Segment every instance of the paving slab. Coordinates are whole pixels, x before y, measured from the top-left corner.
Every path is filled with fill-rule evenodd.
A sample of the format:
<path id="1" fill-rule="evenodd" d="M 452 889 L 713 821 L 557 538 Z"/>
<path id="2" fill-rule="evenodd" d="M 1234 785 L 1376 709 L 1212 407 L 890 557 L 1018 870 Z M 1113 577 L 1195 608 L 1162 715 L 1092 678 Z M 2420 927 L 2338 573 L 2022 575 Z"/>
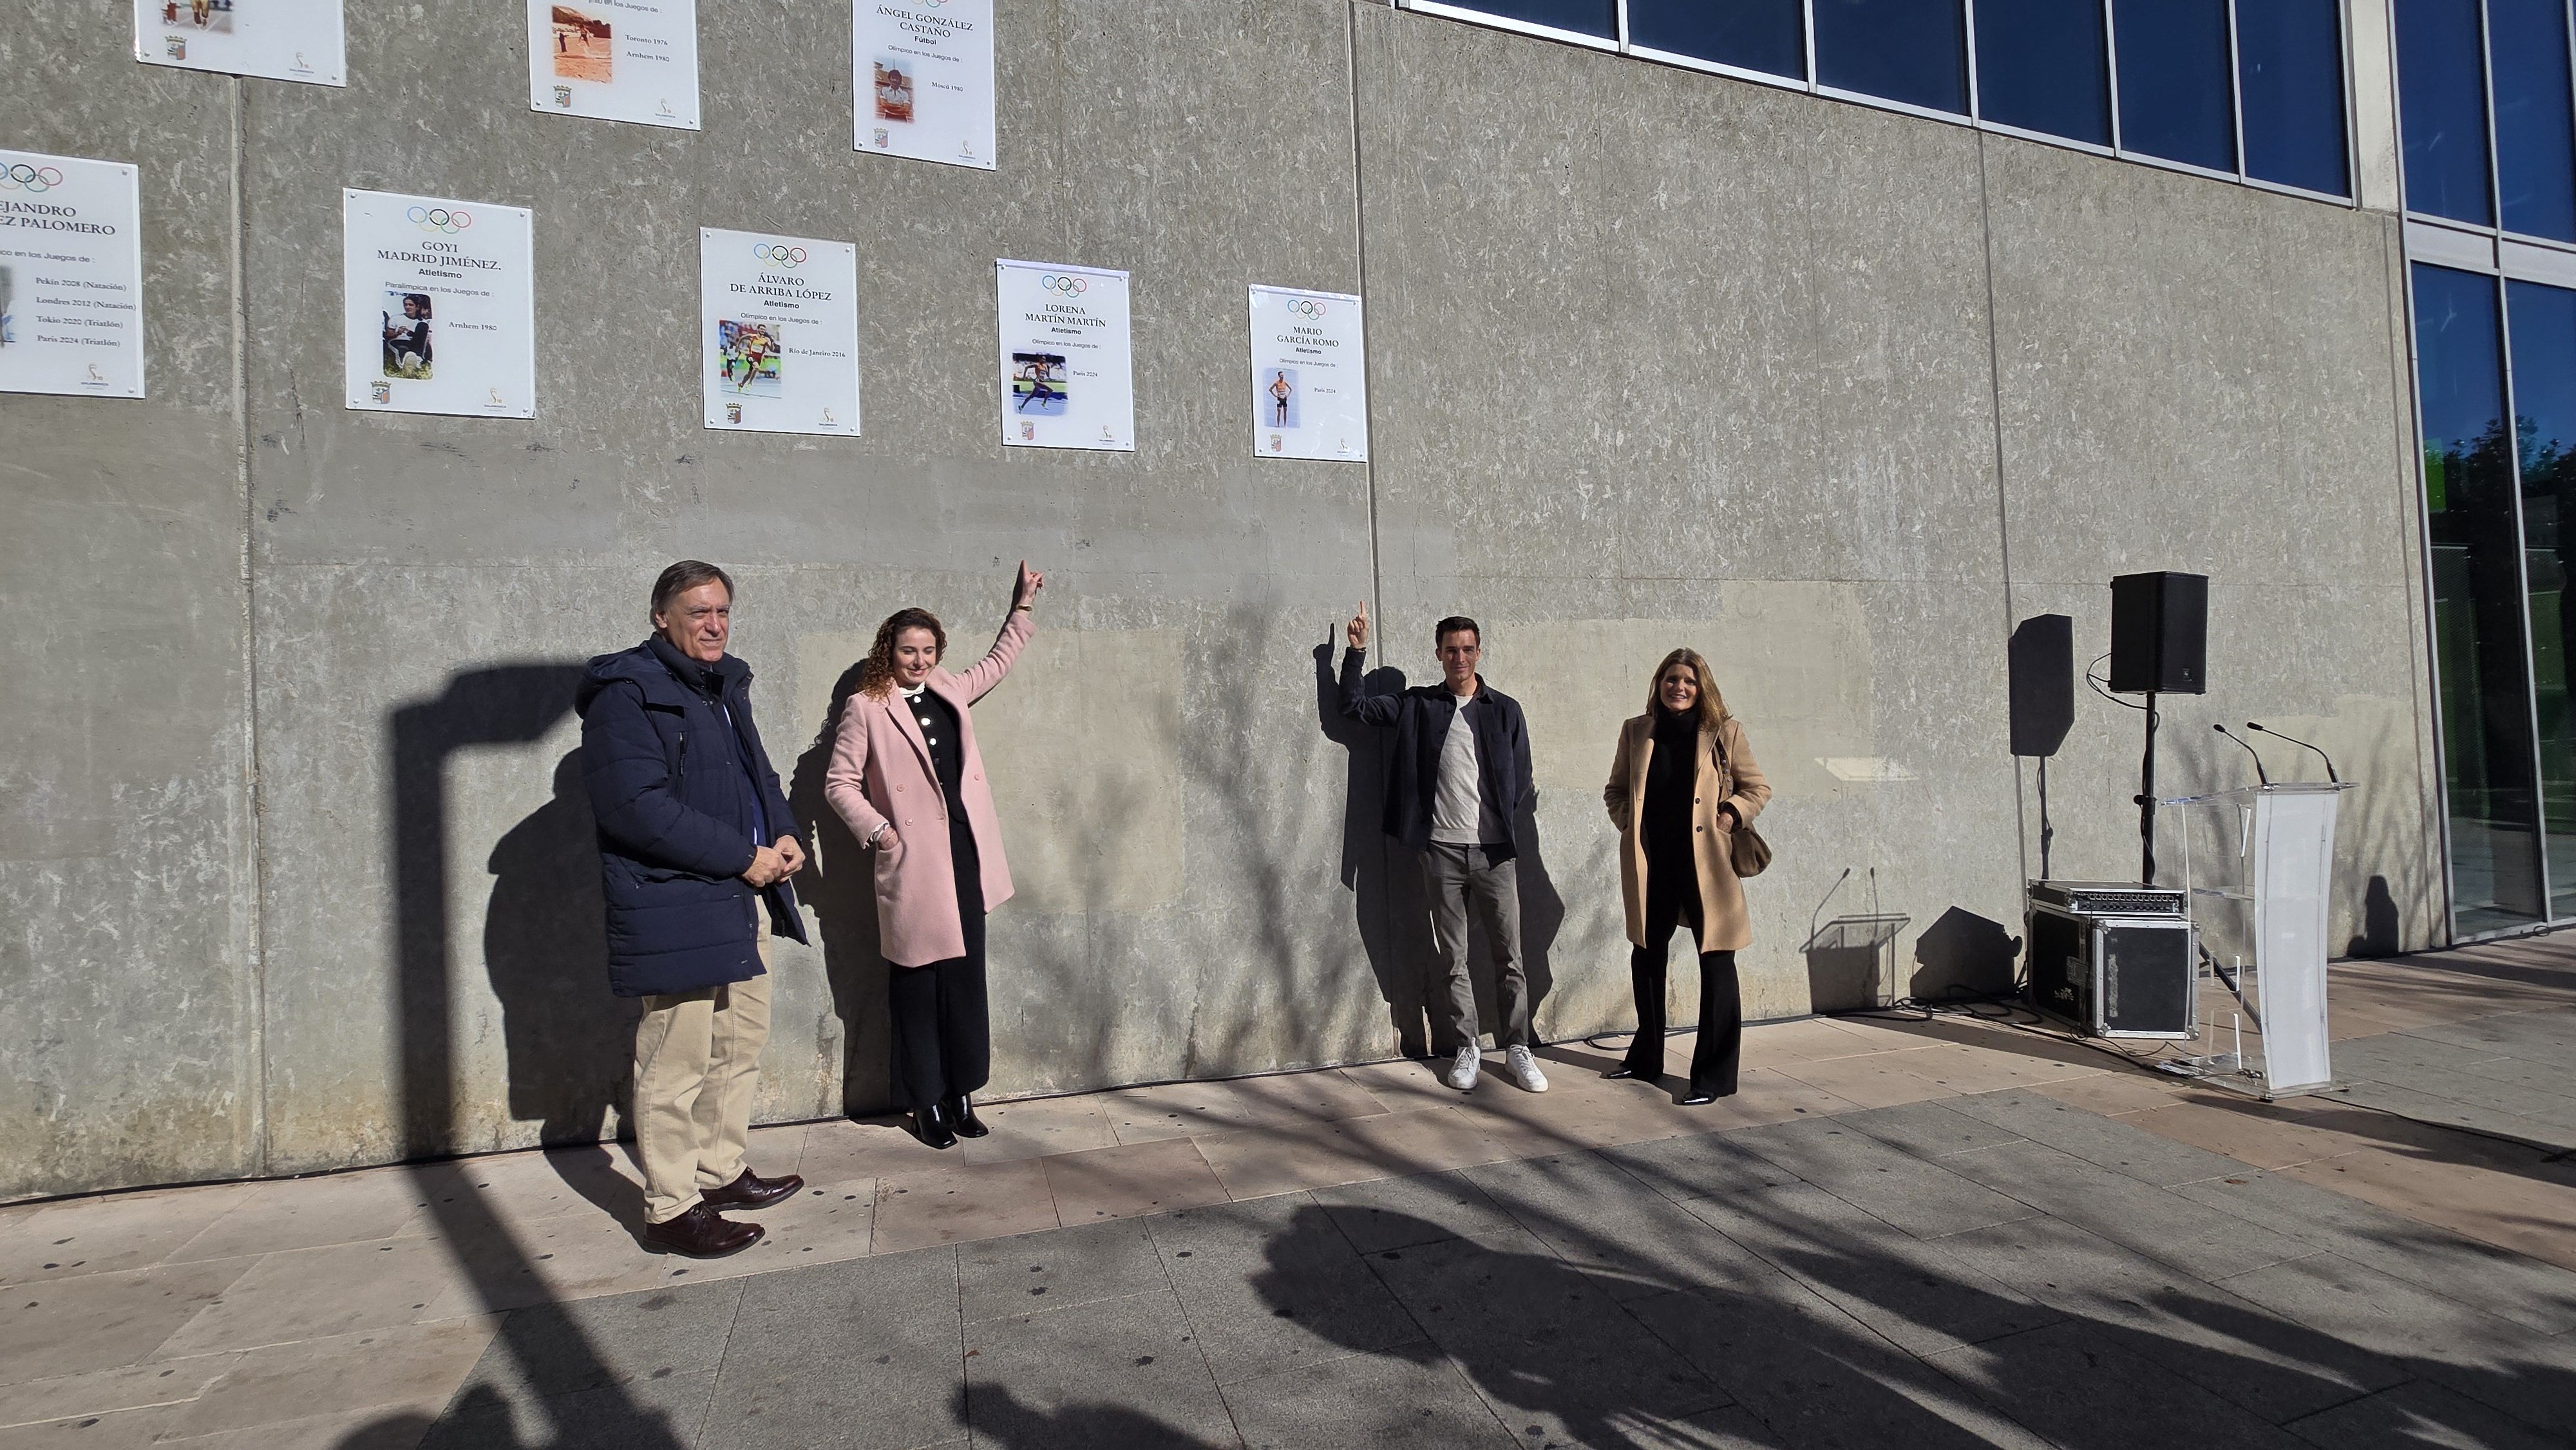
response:
<path id="1" fill-rule="evenodd" d="M 2069 1321 L 1929 1357 L 1929 1363 L 1969 1385 L 2012 1419 L 2057 1443 L 2092 1450 L 2166 1450 L 2177 1444 L 2221 1450 L 2304 1450 L 2301 1442 L 2258 1416 L 2126 1348 L 2086 1325 Z"/>
<path id="2" fill-rule="evenodd" d="M 1959 1260 L 2087 1325 L 2129 1350 L 2273 1423 L 2281 1423 L 2408 1380 L 2412 1372 L 2374 1354 L 2274 1315 L 2239 1297 L 2070 1224 L 2042 1218 L 1971 1231 L 1941 1241 Z"/>
<path id="3" fill-rule="evenodd" d="M 1674 1200 L 1723 1197 L 1799 1181 L 1796 1175 L 1739 1141 L 1737 1134 L 1701 1134 L 1600 1150 L 1599 1158 Z"/>
<path id="4" fill-rule="evenodd" d="M 2021 1141 L 2020 1135 L 1985 1120 L 1955 1111 L 1947 1102 L 1925 1102 L 1841 1115 L 1833 1120 L 1842 1127 L 1855 1128 L 1918 1157 L 1933 1158 Z"/>
<path id="5" fill-rule="evenodd" d="M 1736 1140 L 1805 1180 L 1915 1236 L 1929 1238 L 2032 1216 L 2035 1209 L 1899 1148 L 1842 1119 L 1788 1123 L 1747 1130 Z"/>
<path id="6" fill-rule="evenodd" d="M 1693 1200 L 1687 1207 L 1730 1240 L 1789 1275 L 1889 1341 L 1914 1354 L 1926 1355 L 2025 1331 L 2059 1320 L 2060 1314 L 1965 1263 L 1942 1247 L 1895 1232 L 1883 1221 L 1813 1185 L 1800 1183 L 1722 1199 Z M 1702 1290 L 1759 1283 L 1749 1274 L 1724 1285 L 1700 1277 Z"/>
<path id="7" fill-rule="evenodd" d="M 1174 1214 L 1149 1221 L 1154 1245 L 1197 1335 L 1198 1345 L 1220 1386 L 1287 1372 L 1320 1361 L 1355 1354 L 1375 1354 L 1425 1340 L 1424 1332 L 1379 1279 L 1327 1211 L 1303 1193 Z"/>
<path id="8" fill-rule="evenodd" d="M 1177 1294 L 1161 1291 L 1081 1306 L 980 1322 L 966 1336 L 966 1384 L 962 1400 L 980 1441 L 989 1434 L 1002 1444 L 1068 1450 L 1126 1450 L 1132 1446 L 1201 1446 L 1239 1443 L 1218 1388 Z"/>
<path id="9" fill-rule="evenodd" d="M 2460 1236 L 2343 1194 L 2275 1174 L 2249 1173 L 2179 1189 L 2184 1195 L 2420 1287 L 2554 1336 L 2576 1328 L 2576 1273 Z"/>
<path id="10" fill-rule="evenodd" d="M 1960 1098 L 1950 1104 L 1954 1111 L 1981 1119 L 2031 1141 L 2043 1143 L 2094 1164 L 2153 1185 L 2163 1186 L 2222 1177 L 2243 1167 L 2238 1160 L 2162 1137 L 2133 1125 L 2035 1093 L 2015 1091 Z"/>
<path id="11" fill-rule="evenodd" d="M 1614 1426 L 1629 1420 L 1672 1421 L 1725 1406 L 1730 1399 L 1705 1372 L 1679 1356 L 1622 1309 L 1592 1278 L 1559 1261 L 1533 1238 L 1524 1251 L 1504 1251 L 1461 1240 L 1386 1251 L 1367 1260 L 1414 1318 L 1455 1362 L 1504 1424 L 1533 1444 L 1616 1445 Z"/>
<path id="12" fill-rule="evenodd" d="M 1454 1171 L 1369 1181 L 1314 1189 L 1308 1196 L 1327 1211 L 1358 1252 L 1368 1254 L 1456 1237 L 1489 1243 L 1505 1236 L 1517 1241 L 1521 1233 L 1516 1220 L 1461 1171 Z"/>
<path id="13" fill-rule="evenodd" d="M 957 1438 L 962 1429 L 954 1411 L 963 1380 L 963 1347 L 959 1315 L 962 1250 L 933 1249 L 747 1280 L 707 1408 L 705 1443 L 728 1450 L 906 1450 Z"/>
<path id="14" fill-rule="evenodd" d="M 326 1416 L 345 1416 L 362 1411 L 433 1416 L 442 1410 L 494 1340 L 501 1321 L 494 1315 L 297 1342 L 241 1355 L 220 1380 L 174 1415 L 168 1435 L 174 1440 L 270 1427 Z"/>
<path id="15" fill-rule="evenodd" d="M 19 1285 L 0 1293 L 0 1383 L 11 1384 L 130 1365 L 149 1357 L 192 1320 L 217 1303 L 258 1261 L 245 1258 L 85 1276 L 41 1285 Z"/>
<path id="16" fill-rule="evenodd" d="M 423 1450 L 637 1450 L 723 1450 L 726 1440 L 702 1440 L 699 1433 L 714 1386 L 715 1371 L 706 1369 L 532 1399 L 506 1399 L 489 1386 L 469 1386 L 421 1440 Z"/>
<path id="17" fill-rule="evenodd" d="M 2576 1439 L 2576 1342 L 2563 1337 L 2536 1337 L 2509 1322 L 2332 1254 L 2323 1253 L 2228 1278 L 2221 1286 L 2298 1323 L 2380 1355 L 2544 1432 Z"/>
<path id="18" fill-rule="evenodd" d="M 2549 1450 L 2562 1450 L 2567 1441 L 2544 1433 L 2431 1381 L 2415 1380 L 2294 1421 L 2285 1428 L 2323 1450 Z"/>
<path id="19" fill-rule="evenodd" d="M 957 1249 L 957 1294 L 960 1316 L 967 1322 L 1067 1307 L 1161 1290 L 1172 1287 L 1143 1220 L 1115 1220 L 1008 1238 L 977 1241 Z"/>
<path id="20" fill-rule="evenodd" d="M 1225 1386 L 1224 1399 L 1249 1450 L 1500 1450 L 1526 1442 L 1503 1426 L 1454 1363 L 1422 1341 L 1418 1353 L 1347 1356 Z"/>
<path id="21" fill-rule="evenodd" d="M 0 1219 L 0 1286 L 11 1286 L 147 1267 L 167 1258 L 237 1206 L 262 1190 L 255 1185 L 219 1185 L 71 1200 L 14 1211 Z"/>
<path id="22" fill-rule="evenodd" d="M 1976 1450 L 1999 1446 L 2014 1450 L 2041 1450 L 2047 1443 L 1994 1411 L 1972 1391 L 1900 1350 L 1807 1289 L 1791 1283 L 1760 1295 L 1686 1290 L 1632 1301 L 1625 1307 L 1663 1342 L 1705 1373 L 1760 1423 L 1769 1438 L 1761 1442 L 1805 1450 Z"/>
<path id="23" fill-rule="evenodd" d="M 1470 1169 L 1466 1175 L 1563 1261 L 1592 1273 L 1603 1290 L 1619 1300 L 1691 1285 L 1734 1284 L 1749 1278 L 1768 1278 L 1776 1272 L 1694 1213 L 1690 1207 L 1617 1168 L 1601 1155 L 1585 1152 Z"/>
<path id="24" fill-rule="evenodd" d="M 2242 1221 L 2210 1207 L 2043 1144 L 2024 1142 L 1952 1156 L 1943 1161 L 1954 1171 L 2060 1219 L 2075 1224 L 2199 1277 L 2212 1280 L 2316 1252 L 2312 1245 Z"/>

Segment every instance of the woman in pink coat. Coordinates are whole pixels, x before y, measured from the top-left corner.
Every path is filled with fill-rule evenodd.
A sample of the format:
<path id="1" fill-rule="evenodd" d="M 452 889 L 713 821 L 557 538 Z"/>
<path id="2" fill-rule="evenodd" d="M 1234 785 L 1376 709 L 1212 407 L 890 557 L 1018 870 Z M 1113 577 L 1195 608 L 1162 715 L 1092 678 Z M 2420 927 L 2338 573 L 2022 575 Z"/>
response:
<path id="1" fill-rule="evenodd" d="M 882 952 L 889 964 L 895 1075 L 924 1143 L 943 1149 L 988 1131 L 975 1115 L 970 1095 L 989 1079 L 989 1029 L 984 956 L 986 912 L 1009 898 L 1013 889 L 969 708 L 1002 681 L 1033 631 L 1033 603 L 1045 577 L 1022 562 L 1006 622 L 988 655 L 961 675 L 939 668 L 946 637 L 937 618 L 918 608 L 901 609 L 883 622 L 838 724 L 835 750 L 826 777 L 826 798 L 851 831 L 877 852 L 875 875 Z"/>

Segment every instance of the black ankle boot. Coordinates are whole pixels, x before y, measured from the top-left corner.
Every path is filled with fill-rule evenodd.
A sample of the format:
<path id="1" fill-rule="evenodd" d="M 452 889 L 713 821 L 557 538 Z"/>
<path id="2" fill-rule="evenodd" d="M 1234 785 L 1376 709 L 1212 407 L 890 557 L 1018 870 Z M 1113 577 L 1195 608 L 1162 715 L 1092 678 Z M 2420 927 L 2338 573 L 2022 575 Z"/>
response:
<path id="1" fill-rule="evenodd" d="M 942 1115 L 959 1137 L 980 1138 L 988 1135 L 991 1129 L 979 1119 L 975 1112 L 970 1095 L 961 1095 L 942 1104 Z"/>
<path id="2" fill-rule="evenodd" d="M 922 1142 L 935 1149 L 948 1149 L 956 1146 L 959 1140 L 953 1126 L 938 1104 L 934 1103 L 914 1112 L 916 1131 Z"/>

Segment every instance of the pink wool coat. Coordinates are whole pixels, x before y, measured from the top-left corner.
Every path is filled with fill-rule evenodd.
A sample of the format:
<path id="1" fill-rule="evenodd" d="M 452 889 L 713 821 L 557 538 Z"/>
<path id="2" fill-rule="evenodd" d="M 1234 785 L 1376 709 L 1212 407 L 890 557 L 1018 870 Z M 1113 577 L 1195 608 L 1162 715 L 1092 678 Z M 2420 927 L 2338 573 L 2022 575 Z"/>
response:
<path id="1" fill-rule="evenodd" d="M 896 966 L 923 966 L 964 955 L 963 927 L 956 892 L 946 804 L 917 720 L 896 692 L 881 698 L 855 693 L 846 701 L 825 781 L 826 798 L 853 834 L 863 842 L 890 820 L 900 840 L 897 848 L 876 852 L 875 877 L 882 955 Z M 935 668 L 926 685 L 953 705 L 961 723 L 962 765 L 961 794 L 980 860 L 983 896 L 987 911 L 1007 900 L 1014 892 L 969 708 L 1004 679 L 1034 629 L 1032 613 L 1013 610 L 988 655 L 962 674 Z"/>

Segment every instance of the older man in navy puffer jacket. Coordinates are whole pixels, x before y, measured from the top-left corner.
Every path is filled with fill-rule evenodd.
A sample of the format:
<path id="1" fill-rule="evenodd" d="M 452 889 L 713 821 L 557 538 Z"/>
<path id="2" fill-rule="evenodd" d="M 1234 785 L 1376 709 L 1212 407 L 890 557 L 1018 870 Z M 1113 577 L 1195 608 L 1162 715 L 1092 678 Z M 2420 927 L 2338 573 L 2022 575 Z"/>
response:
<path id="1" fill-rule="evenodd" d="M 612 991 L 644 1000 L 636 1040 L 633 1121 L 646 1178 L 648 1243 L 708 1258 L 745 1249 L 763 1236 L 760 1225 L 722 1218 L 720 1208 L 766 1208 L 801 1189 L 802 1178 L 761 1179 L 744 1161 L 751 1104 L 769 1024 L 770 992 L 764 957 L 771 932 L 806 941 L 790 880 L 805 858 L 776 775 L 753 723 L 748 696 L 749 668 L 726 652 L 733 587 L 728 575 L 714 565 L 687 560 L 663 570 L 652 596 L 654 635 L 632 649 L 592 659 L 576 700 L 583 719 L 582 770 L 599 831 Z"/>

